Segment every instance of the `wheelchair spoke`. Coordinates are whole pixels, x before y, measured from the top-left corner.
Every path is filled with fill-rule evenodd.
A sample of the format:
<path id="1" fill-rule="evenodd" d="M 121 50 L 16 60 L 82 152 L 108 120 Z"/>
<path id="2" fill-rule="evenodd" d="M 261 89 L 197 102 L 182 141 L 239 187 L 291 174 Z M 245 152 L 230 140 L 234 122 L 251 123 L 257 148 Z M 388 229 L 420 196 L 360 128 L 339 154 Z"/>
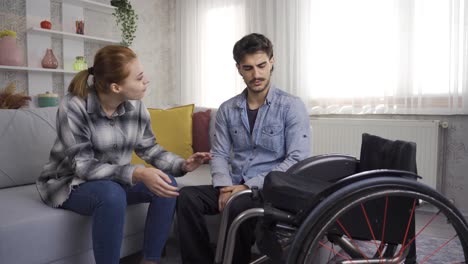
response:
<path id="1" fill-rule="evenodd" d="M 348 260 L 352 260 L 350 258 L 344 255 L 337 251 L 333 248 L 329 246 L 322 242 L 319 242 L 321 247 L 322 247 L 328 250 L 335 255 L 337 255 L 344 259 Z"/>
<path id="2" fill-rule="evenodd" d="M 324 200 L 323 213 L 313 214 L 307 219 L 314 219 L 316 215 L 320 216 L 318 220 L 311 221 L 309 226 L 305 224 L 298 229 L 297 240 L 293 242 L 292 247 L 299 250 L 292 253 L 287 264 L 305 263 L 322 264 L 429 264 L 445 263 L 458 264 L 467 263 L 468 255 L 468 225 L 461 214 L 444 198 L 430 191 L 426 191 L 418 183 L 414 183 L 409 180 L 393 179 L 381 184 L 381 188 L 369 184 L 368 190 L 363 190 L 362 185 L 352 191 L 345 189 L 328 200 Z M 305 232 L 304 227 L 310 227 L 305 236 L 300 236 L 300 232 Z M 394 187 L 399 181 L 403 182 L 400 189 Z M 302 247 L 300 243 L 306 243 Z"/>
<path id="3" fill-rule="evenodd" d="M 399 256 L 400 257 L 402 257 L 404 251 L 403 249 L 405 246 L 409 231 L 411 227 L 411 225 L 413 218 L 416 206 L 417 200 L 418 199 L 413 199 L 413 205 L 411 211 L 410 218 L 409 216 L 408 222 L 405 233 L 402 245 L 404 246 L 400 249 Z M 409 243 L 408 243 L 409 245 L 411 244 Z"/>
<path id="4" fill-rule="evenodd" d="M 379 254 L 379 256 L 382 256 L 381 249 L 381 248 L 380 244 L 378 244 L 372 227 L 368 216 L 364 206 L 362 202 L 360 205 L 366 221 L 368 227 L 375 245 L 377 250 Z"/>
<path id="5" fill-rule="evenodd" d="M 432 257 L 443 248 L 448 245 L 451 241 L 457 237 L 457 235 L 454 236 L 450 239 L 440 246 L 430 254 L 423 259 L 419 264 L 423 264 L 424 263 Z"/>
<path id="6" fill-rule="evenodd" d="M 409 243 L 402 247 L 402 251 L 403 251 L 412 243 L 434 220 L 440 215 L 441 211 L 439 210 L 435 215 L 431 217 L 431 218 L 421 229 L 409 242 Z"/>
<path id="7" fill-rule="evenodd" d="M 385 240 L 385 235 L 386 225 L 387 217 L 388 207 L 389 197 L 387 196 L 385 196 L 385 203 L 383 219 L 382 231 L 381 240 L 382 241 L 381 244 L 382 245 Z M 379 256 L 382 260 L 382 252 L 380 248 L 379 249 Z"/>
<path id="8" fill-rule="evenodd" d="M 359 251 L 360 255 L 366 259 L 367 259 L 367 256 L 363 253 L 358 244 L 354 241 L 352 237 L 348 231 L 341 222 L 342 221 L 338 220 L 337 221 L 338 224 L 348 237 L 349 238 L 351 243 L 355 246 L 358 251 Z"/>

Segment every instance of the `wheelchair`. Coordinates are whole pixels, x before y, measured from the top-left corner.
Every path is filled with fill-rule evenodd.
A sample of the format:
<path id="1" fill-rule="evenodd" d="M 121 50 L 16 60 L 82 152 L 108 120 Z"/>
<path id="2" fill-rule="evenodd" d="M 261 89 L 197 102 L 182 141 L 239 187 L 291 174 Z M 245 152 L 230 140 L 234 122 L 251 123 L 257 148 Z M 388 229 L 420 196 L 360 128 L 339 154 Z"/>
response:
<path id="1" fill-rule="evenodd" d="M 286 263 L 290 264 L 307 263 L 337 263 L 341 264 L 382 263 L 468 263 L 468 224 L 458 209 L 446 198 L 432 188 L 417 181 L 421 177 L 416 174 L 416 144 L 398 140 L 394 141 L 363 133 L 360 160 L 350 156 L 337 154 L 315 156 L 297 163 L 285 172 L 271 172 L 265 179 L 262 194 L 257 190 L 247 190 L 237 193 L 228 201 L 222 214 L 215 259 L 215 263 L 231 264 L 233 255 L 235 236 L 240 225 L 245 221 L 252 218 L 258 218 L 256 234 L 257 238 L 257 248 L 265 255 L 250 263 Z M 243 195 L 251 195 L 263 200 L 264 207 L 248 209 L 236 217 L 228 229 L 229 207 L 236 198 Z M 437 234 L 442 230 L 444 234 Z"/>

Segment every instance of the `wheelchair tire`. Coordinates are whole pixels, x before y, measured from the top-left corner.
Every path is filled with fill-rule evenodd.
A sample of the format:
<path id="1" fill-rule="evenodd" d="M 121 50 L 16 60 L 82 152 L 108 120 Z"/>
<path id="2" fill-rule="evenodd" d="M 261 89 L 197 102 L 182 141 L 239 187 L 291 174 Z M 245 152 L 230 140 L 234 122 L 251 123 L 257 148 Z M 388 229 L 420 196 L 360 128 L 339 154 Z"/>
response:
<path id="1" fill-rule="evenodd" d="M 468 224 L 462 215 L 450 201 L 433 189 L 414 180 L 402 178 L 380 176 L 378 177 L 359 181 L 342 188 L 333 193 L 316 206 L 305 219 L 297 231 L 296 236 L 290 248 L 287 260 L 288 264 L 307 263 L 468 263 Z M 372 222 L 367 219 L 366 207 L 368 202 L 385 199 L 386 203 L 383 211 L 387 212 L 388 200 L 396 197 L 413 200 L 410 215 L 406 221 L 407 225 L 403 227 L 394 227 L 404 231 L 404 239 L 398 250 L 395 250 L 395 244 L 390 243 L 386 246 L 390 249 L 390 254 L 397 254 L 389 258 L 384 254 L 381 240 L 385 240 L 385 230 L 391 223 L 385 224 L 387 220 L 391 222 L 391 216 L 385 214 L 381 230 L 373 230 L 369 223 L 369 231 L 375 239 L 374 233 L 381 233 L 380 238 L 373 241 L 376 246 L 372 249 L 375 254 L 368 255 L 359 249 L 361 241 L 354 241 L 353 237 L 349 237 L 345 227 L 340 223 L 340 217 L 345 217 L 347 213 L 357 208 L 363 212 L 362 216 L 368 223 Z M 436 219 L 440 220 L 440 214 L 444 215 L 452 227 L 450 236 L 434 249 L 424 253 L 426 255 L 418 255 L 418 240 L 423 236 L 419 236 Z M 342 229 L 343 236 L 358 248 L 358 256 L 353 256 L 345 251 L 344 256 L 342 250 L 327 237 L 337 229 Z M 435 254 L 440 254 L 442 249 L 446 250 L 448 245 L 450 246 L 449 250 L 455 250 L 455 255 L 459 255 L 456 261 L 431 262 Z M 328 259 L 321 261 L 316 253 L 320 251 L 330 254 Z M 408 232 L 411 221 L 416 221 L 416 229 L 411 237 Z M 414 255 L 402 255 L 411 248 L 413 242 L 415 242 Z M 385 262 L 393 257 L 393 262 Z M 425 215 L 429 209 L 430 216 Z M 416 204 L 419 209 L 416 213 Z"/>

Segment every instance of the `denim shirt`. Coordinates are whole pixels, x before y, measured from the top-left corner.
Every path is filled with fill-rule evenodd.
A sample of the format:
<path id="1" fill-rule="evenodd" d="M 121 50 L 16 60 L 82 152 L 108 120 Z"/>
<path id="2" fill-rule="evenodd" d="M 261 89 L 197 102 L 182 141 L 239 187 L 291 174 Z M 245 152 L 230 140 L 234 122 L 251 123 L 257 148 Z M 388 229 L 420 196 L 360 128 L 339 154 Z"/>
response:
<path id="1" fill-rule="evenodd" d="M 216 115 L 214 140 L 211 150 L 212 154 L 211 169 L 213 186 L 217 187 L 244 184 L 250 187 L 256 186 L 262 190 L 265 176 L 271 171 L 285 171 L 294 164 L 310 156 L 311 143 L 310 138 L 310 122 L 305 105 L 299 98 L 291 95 L 271 85 L 264 103 L 259 109 L 257 117 L 252 134 L 250 132 L 247 110 L 247 90 L 223 103 L 220 107 Z"/>

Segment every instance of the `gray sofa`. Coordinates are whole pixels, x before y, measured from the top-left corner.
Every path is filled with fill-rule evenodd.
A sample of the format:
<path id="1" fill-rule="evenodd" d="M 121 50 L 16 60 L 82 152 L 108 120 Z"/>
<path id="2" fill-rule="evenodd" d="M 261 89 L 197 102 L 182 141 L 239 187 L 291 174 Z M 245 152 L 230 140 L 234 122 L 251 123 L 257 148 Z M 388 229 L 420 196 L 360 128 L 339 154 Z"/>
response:
<path id="1" fill-rule="evenodd" d="M 90 217 L 83 216 L 66 210 L 50 208 L 41 201 L 34 183 L 41 170 L 43 165 L 48 159 L 50 150 L 56 136 L 55 127 L 56 107 L 18 110 L 0 110 L 0 263 L 31 264 L 58 263 L 94 263 L 92 251 L 91 236 L 91 224 Z M 123 243 L 121 253 L 122 257 L 135 253 L 142 248 L 143 233 L 147 204 L 130 205 L 127 209 Z M 210 167 L 206 164 L 197 170 L 177 179 L 179 187 L 190 185 L 211 184 Z M 212 135 L 213 126 L 210 122 L 210 135 Z M 215 110 L 210 115 L 214 121 Z M 206 110 L 198 107 L 195 111 Z"/>

